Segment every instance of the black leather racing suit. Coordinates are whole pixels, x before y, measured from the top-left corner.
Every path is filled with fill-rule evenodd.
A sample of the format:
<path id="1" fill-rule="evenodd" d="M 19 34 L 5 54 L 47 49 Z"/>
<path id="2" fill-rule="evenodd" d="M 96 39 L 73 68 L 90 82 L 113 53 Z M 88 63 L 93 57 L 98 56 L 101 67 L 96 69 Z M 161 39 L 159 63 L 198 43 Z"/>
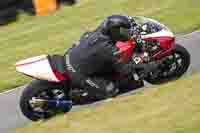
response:
<path id="1" fill-rule="evenodd" d="M 119 50 L 113 43 L 109 37 L 102 34 L 101 32 L 95 31 L 96 32 L 92 32 L 88 33 L 81 37 L 80 41 L 79 41 L 78 45 L 77 45 L 70 49 L 66 55 L 67 64 L 67 68 L 71 73 L 73 84 L 79 84 L 86 89 L 88 89 L 89 93 L 94 94 L 97 98 L 101 99 L 114 96 L 116 93 L 116 89 L 117 87 L 111 80 L 107 79 L 105 75 L 108 74 L 108 75 L 114 71 L 126 74 L 128 74 L 132 72 L 134 68 L 133 68 L 132 64 L 123 64 L 119 62 Z"/>

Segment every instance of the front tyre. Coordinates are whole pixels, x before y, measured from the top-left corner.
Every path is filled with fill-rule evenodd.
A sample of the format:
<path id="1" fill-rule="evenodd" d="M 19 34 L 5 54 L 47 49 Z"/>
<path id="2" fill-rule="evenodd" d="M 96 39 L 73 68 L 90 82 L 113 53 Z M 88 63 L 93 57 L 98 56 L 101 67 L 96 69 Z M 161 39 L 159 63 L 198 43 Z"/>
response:
<path id="1" fill-rule="evenodd" d="M 33 80 L 24 90 L 20 98 L 20 108 L 23 114 L 29 119 L 33 121 L 37 121 L 42 119 L 46 119 L 51 117 L 55 115 L 57 111 L 50 109 L 41 102 L 47 101 L 50 99 L 65 99 L 67 100 L 68 98 L 66 93 L 63 89 L 61 85 L 56 83 L 52 83 L 47 81 L 37 80 Z M 34 99 L 41 99 L 40 101 L 38 100 L 37 103 L 34 103 Z M 71 109 L 71 108 L 71 107 L 64 111 L 67 112 Z"/>
<path id="2" fill-rule="evenodd" d="M 188 69 L 190 64 L 190 55 L 188 51 L 182 46 L 178 44 L 176 44 L 175 48 L 172 53 L 171 55 L 167 56 L 163 63 L 163 65 L 161 69 L 159 71 L 161 72 L 157 73 L 157 75 L 156 77 L 154 73 L 152 73 L 144 80 L 152 84 L 159 84 L 163 83 L 176 79 L 180 78 Z"/>

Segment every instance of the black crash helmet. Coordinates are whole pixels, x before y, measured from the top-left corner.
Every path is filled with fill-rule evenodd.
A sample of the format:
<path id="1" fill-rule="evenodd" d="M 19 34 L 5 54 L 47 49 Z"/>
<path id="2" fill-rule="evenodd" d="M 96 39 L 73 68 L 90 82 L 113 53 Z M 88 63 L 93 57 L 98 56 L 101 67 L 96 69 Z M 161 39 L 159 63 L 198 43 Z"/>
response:
<path id="1" fill-rule="evenodd" d="M 129 38 L 129 30 L 131 26 L 130 20 L 129 20 L 128 16 L 117 15 L 114 15 L 107 17 L 101 25 L 100 28 L 103 33 L 104 34 L 110 36 L 111 38 L 114 42 L 119 41 L 127 41 Z"/>

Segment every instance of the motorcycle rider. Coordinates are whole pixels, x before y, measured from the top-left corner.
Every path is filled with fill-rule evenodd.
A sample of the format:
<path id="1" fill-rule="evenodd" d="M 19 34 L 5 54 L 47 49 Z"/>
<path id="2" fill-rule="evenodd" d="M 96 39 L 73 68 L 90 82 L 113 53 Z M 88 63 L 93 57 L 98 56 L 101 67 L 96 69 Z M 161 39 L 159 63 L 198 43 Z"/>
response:
<path id="1" fill-rule="evenodd" d="M 114 45 L 118 41 L 128 41 L 130 38 L 130 33 L 129 29 L 130 29 L 134 22 L 132 18 L 127 16 L 119 15 L 114 15 L 107 17 L 95 31 L 85 33 L 80 39 L 77 45 L 67 51 L 66 58 L 67 69 L 71 74 L 73 84 L 78 84 L 82 87 L 88 90 L 89 94 L 93 96 L 98 99 L 103 99 L 115 96 L 118 92 L 118 86 L 110 80 L 105 76 L 114 71 L 128 75 L 132 74 L 133 71 L 138 68 L 145 70 L 147 67 L 147 65 L 134 65 L 131 63 L 125 64 L 120 61 L 120 50 Z"/>

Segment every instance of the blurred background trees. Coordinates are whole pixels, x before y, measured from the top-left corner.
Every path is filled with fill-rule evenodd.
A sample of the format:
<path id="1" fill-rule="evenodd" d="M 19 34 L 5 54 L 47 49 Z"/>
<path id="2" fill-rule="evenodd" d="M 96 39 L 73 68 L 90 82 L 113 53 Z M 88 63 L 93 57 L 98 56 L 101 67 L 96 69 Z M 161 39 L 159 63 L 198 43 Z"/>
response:
<path id="1" fill-rule="evenodd" d="M 5 25 L 9 23 L 17 20 L 18 18 L 19 13 L 22 12 L 28 13 L 30 15 L 36 15 L 36 11 L 35 0 L 0 0 L 0 26 L 3 25 Z M 57 5 L 63 4 L 72 5 L 78 2 L 80 0 L 55 0 Z M 42 1 L 44 0 L 40 0 L 38 1 Z"/>

